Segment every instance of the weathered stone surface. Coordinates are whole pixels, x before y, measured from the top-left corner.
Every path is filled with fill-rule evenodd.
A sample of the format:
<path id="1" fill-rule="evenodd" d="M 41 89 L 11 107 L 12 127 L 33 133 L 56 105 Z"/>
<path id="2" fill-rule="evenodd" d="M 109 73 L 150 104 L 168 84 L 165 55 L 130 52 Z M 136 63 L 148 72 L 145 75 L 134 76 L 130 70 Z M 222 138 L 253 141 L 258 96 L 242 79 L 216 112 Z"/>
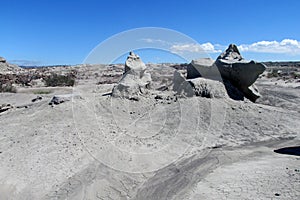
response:
<path id="1" fill-rule="evenodd" d="M 139 99 L 139 95 L 147 94 L 152 80 L 149 72 L 147 72 L 147 68 L 138 55 L 135 55 L 132 51 L 125 62 L 125 70 L 124 74 L 122 78 L 117 85 L 113 88 L 112 95 L 114 97 L 118 97 L 130 99 L 134 100 L 138 100 Z"/>
<path id="2" fill-rule="evenodd" d="M 173 80 L 173 90 L 176 94 L 177 95 L 188 97 L 190 97 L 194 95 L 194 93 L 193 89 L 191 85 L 184 77 L 180 72 L 176 71 L 174 71 Z"/>
<path id="3" fill-rule="evenodd" d="M 130 52 L 129 56 L 128 56 L 126 61 L 125 64 L 125 73 L 129 72 L 127 71 L 131 71 L 134 72 L 132 71 L 139 72 L 144 71 L 146 68 L 146 66 L 138 55 L 134 54 L 134 52 Z"/>
<path id="4" fill-rule="evenodd" d="M 236 45 L 232 44 L 217 58 L 215 63 L 217 66 L 221 74 L 223 79 L 227 79 L 236 87 L 242 92 L 244 93 L 245 97 L 254 102 L 260 97 L 258 90 L 255 86 L 251 87 L 252 84 L 256 81 L 260 74 L 261 74 L 265 71 L 266 67 L 264 64 L 253 61 L 247 61 L 243 59 Z"/>
<path id="5" fill-rule="evenodd" d="M 203 78 L 199 77 L 201 78 L 197 78 L 189 80 L 190 85 L 191 84 L 195 96 L 199 96 L 209 98 L 227 98 L 228 96 L 225 88 L 223 83 L 219 81 Z"/>
<path id="6" fill-rule="evenodd" d="M 228 97 L 226 90 L 224 86 L 221 81 L 213 80 L 201 77 L 186 80 L 181 73 L 180 73 L 176 71 L 174 72 L 173 83 L 173 91 L 176 92 L 176 95 L 187 97 L 197 96 L 209 98 L 224 98 Z"/>
<path id="7" fill-rule="evenodd" d="M 191 62 L 187 67 L 187 79 L 197 78 L 200 77 L 204 77 L 204 76 L 212 71 L 211 66 L 215 63 L 213 62 L 215 61 L 210 58 L 200 58 L 202 59 L 192 60 Z"/>
<path id="8" fill-rule="evenodd" d="M 237 100 L 241 100 L 245 97 L 249 99 L 254 102 L 260 97 L 260 95 L 256 87 L 252 86 L 259 76 L 259 75 L 263 73 L 266 68 L 264 64 L 253 61 L 246 61 L 241 55 L 236 45 L 230 44 L 226 51 L 219 56 L 215 62 L 209 58 L 203 58 L 198 60 L 194 60 L 188 65 L 187 72 L 187 78 L 190 79 L 194 78 L 201 77 L 214 80 L 219 80 L 223 79 L 228 95 L 232 98 Z"/>

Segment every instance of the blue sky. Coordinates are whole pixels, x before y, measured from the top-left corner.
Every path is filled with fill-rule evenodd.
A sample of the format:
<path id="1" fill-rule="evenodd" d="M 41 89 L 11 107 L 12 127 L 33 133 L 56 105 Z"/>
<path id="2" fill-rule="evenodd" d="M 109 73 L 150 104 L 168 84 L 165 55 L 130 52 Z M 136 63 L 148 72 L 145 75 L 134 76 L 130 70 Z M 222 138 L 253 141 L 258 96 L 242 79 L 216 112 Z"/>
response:
<path id="1" fill-rule="evenodd" d="M 144 27 L 160 27 L 174 30 L 182 33 L 192 38 L 214 58 L 230 43 L 238 44 L 245 59 L 266 60 L 300 60 L 300 14 L 299 10 L 300 4 L 298 0 L 275 1 L 267 0 L 246 0 L 240 1 L 234 0 L 206 1 L 194 0 L 176 1 L 160 0 L 120 1 L 112 0 L 108 1 L 92 0 L 18 0 L 2 0 L 1 4 L 0 21 L 1 27 L 0 36 L 0 56 L 4 57 L 11 62 L 30 65 L 73 64 L 82 63 L 88 54 L 101 42 L 114 35 L 127 30 Z M 144 62 L 157 62 L 180 61 L 177 56 L 160 51 L 138 50 Z M 175 47 L 181 51 L 197 49 L 195 45 L 191 43 Z"/>

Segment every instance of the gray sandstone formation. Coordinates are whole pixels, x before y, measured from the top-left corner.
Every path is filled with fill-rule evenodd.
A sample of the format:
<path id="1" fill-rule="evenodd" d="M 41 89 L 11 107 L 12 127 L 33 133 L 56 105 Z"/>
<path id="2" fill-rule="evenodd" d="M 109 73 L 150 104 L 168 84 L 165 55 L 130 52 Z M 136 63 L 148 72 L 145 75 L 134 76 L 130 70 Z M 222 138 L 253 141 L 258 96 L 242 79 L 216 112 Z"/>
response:
<path id="1" fill-rule="evenodd" d="M 112 95 L 114 97 L 118 97 L 125 98 L 133 100 L 138 100 L 140 95 L 147 94 L 150 87 L 151 81 L 152 81 L 150 73 L 147 70 L 147 68 L 138 55 L 136 55 L 132 52 L 130 52 L 130 54 L 127 59 L 125 63 L 125 67 L 123 76 L 122 78 L 117 85 L 113 88 Z"/>
<path id="2" fill-rule="evenodd" d="M 146 66 L 138 55 L 134 54 L 134 52 L 130 52 L 128 58 L 127 56 L 127 60 L 125 62 L 125 67 L 124 71 L 126 71 L 123 73 L 126 73 L 130 71 L 135 72 L 133 71 L 137 72 L 141 72 L 146 70 Z"/>
<path id="3" fill-rule="evenodd" d="M 253 61 L 246 61 L 241 55 L 236 45 L 230 44 L 226 51 L 219 56 L 215 62 L 209 58 L 203 58 L 198 60 L 194 60 L 188 65 L 187 72 L 187 79 L 193 79 L 199 77 L 216 80 L 222 79 L 227 91 L 228 95 L 232 98 L 237 100 L 241 100 L 245 97 L 254 102 L 260 97 L 258 90 L 255 86 L 254 83 L 260 75 L 265 71 L 266 67 L 264 64 Z"/>
<path id="4" fill-rule="evenodd" d="M 187 67 L 187 79 L 191 79 L 195 78 L 202 77 L 215 80 L 221 80 L 221 78 L 220 74 L 216 65 L 214 65 L 215 61 L 210 58 L 200 58 L 202 59 L 192 60 L 191 62 Z"/>
<path id="5" fill-rule="evenodd" d="M 193 89 L 191 85 L 184 77 L 180 72 L 176 71 L 174 71 L 173 80 L 173 88 L 172 88 L 176 95 L 188 97 L 192 97 L 194 94 L 194 93 Z"/>
<path id="6" fill-rule="evenodd" d="M 177 95 L 187 97 L 197 96 L 209 98 L 227 98 L 228 96 L 226 92 L 226 90 L 222 82 L 221 81 L 209 79 L 201 77 L 186 80 L 180 72 L 176 71 L 174 72 L 173 81 L 173 90 L 176 94 Z"/>
<path id="7" fill-rule="evenodd" d="M 226 51 L 219 56 L 215 62 L 221 74 L 223 79 L 227 79 L 245 95 L 245 97 L 254 102 L 260 97 L 260 95 L 256 87 L 253 85 L 259 76 L 261 74 L 265 71 L 266 67 L 264 64 L 258 62 L 252 61 L 247 61 L 243 59 L 236 45 L 230 44 Z"/>
<path id="8" fill-rule="evenodd" d="M 227 93 L 223 83 L 219 81 L 198 77 L 200 78 L 197 78 L 189 80 L 189 82 L 191 85 L 193 89 L 194 94 L 197 96 L 209 98 L 227 98 Z"/>

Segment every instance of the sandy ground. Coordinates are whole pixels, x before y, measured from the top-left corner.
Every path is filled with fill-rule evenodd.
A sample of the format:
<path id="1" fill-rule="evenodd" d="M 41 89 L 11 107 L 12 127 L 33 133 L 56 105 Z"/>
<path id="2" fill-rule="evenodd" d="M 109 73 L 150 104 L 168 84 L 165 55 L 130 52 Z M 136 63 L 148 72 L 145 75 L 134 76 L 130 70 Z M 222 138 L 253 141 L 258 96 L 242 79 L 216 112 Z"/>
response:
<path id="1" fill-rule="evenodd" d="M 0 104 L 7 103 L 14 104 L 14 108 L 0 114 L 0 199 L 137 199 L 277 199 L 300 199 L 300 178 L 299 157 L 274 153 L 274 149 L 290 146 L 299 146 L 300 142 L 299 88 L 279 85 L 260 79 L 257 84 L 264 97 L 256 104 L 249 102 L 234 101 L 229 99 L 183 98 L 176 99 L 171 93 L 163 93 L 163 99 L 155 99 L 156 92 L 136 102 L 120 99 L 114 99 L 107 95 L 111 91 L 113 84 L 96 85 L 96 79 L 81 80 L 75 88 L 50 88 L 51 94 L 41 94 L 42 100 L 31 102 L 37 95 L 35 91 L 42 89 L 21 88 L 17 94 L 0 93 Z M 69 101 L 55 106 L 47 105 L 55 94 L 75 94 Z"/>

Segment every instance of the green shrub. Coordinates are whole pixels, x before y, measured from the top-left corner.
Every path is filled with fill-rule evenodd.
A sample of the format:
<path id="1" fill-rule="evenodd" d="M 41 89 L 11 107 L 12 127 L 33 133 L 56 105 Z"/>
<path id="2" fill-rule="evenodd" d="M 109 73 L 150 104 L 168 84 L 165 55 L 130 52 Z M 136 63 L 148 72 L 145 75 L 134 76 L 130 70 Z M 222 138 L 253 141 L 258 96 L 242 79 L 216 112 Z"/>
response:
<path id="1" fill-rule="evenodd" d="M 279 75 L 277 70 L 273 70 L 267 74 L 267 78 L 269 78 L 278 77 Z"/>
<path id="2" fill-rule="evenodd" d="M 72 73 L 68 73 L 70 74 L 64 75 L 53 74 L 45 78 L 44 79 L 46 86 L 49 87 L 66 86 L 74 86 L 75 82 L 75 75 Z"/>

